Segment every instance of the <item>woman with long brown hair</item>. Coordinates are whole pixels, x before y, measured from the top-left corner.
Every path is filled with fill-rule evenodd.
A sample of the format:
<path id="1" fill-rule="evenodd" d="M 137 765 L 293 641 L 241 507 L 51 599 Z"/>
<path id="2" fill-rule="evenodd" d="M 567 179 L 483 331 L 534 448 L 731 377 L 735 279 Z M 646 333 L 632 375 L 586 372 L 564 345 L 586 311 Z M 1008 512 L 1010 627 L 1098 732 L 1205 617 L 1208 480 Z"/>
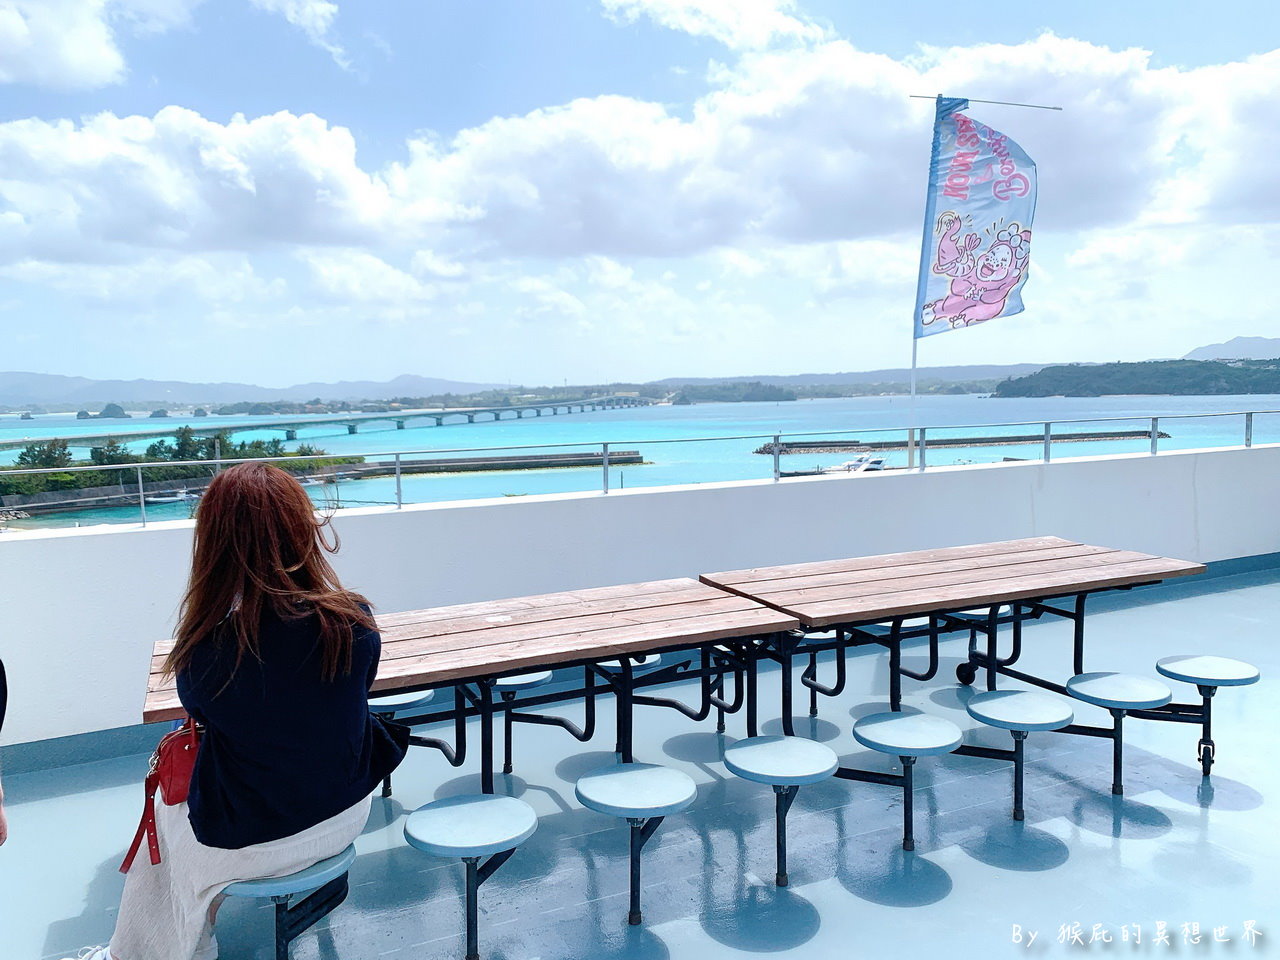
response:
<path id="1" fill-rule="evenodd" d="M 262 463 L 243 463 L 223 471 L 209 485 L 197 512 L 191 577 L 181 610 L 176 642 L 167 660 L 185 710 L 205 728 L 186 803 L 155 806 L 162 862 L 136 857 L 128 873 L 112 944 L 91 954 L 89 960 L 202 960 L 216 956 L 211 924 L 223 887 L 238 880 L 288 875 L 343 850 L 364 829 L 373 790 L 404 756 L 409 731 L 371 716 L 366 698 L 377 669 L 380 645 L 367 600 L 342 586 L 324 554 L 338 547 L 324 538 L 328 520 L 318 517 L 303 487 L 284 470 Z"/>

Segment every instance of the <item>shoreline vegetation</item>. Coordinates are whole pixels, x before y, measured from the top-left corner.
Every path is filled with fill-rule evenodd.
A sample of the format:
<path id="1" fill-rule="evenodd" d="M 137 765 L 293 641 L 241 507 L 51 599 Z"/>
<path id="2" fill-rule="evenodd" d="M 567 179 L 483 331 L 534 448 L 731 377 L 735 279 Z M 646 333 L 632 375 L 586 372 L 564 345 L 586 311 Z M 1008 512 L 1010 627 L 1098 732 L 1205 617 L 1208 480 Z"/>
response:
<path id="1" fill-rule="evenodd" d="M 137 471 L 110 469 L 132 464 L 192 461 L 208 461 L 210 466 L 153 466 L 141 468 L 143 487 L 150 492 L 173 488 L 176 481 L 199 481 L 206 484 L 211 478 L 215 461 L 260 457 L 282 458 L 277 465 L 297 475 L 317 473 L 342 465 L 363 463 L 363 457 L 334 457 L 288 464 L 289 457 L 324 457 L 326 451 L 309 444 L 299 444 L 295 450 L 287 450 L 279 439 L 235 442 L 223 433 L 198 437 L 190 426 L 182 426 L 175 431 L 173 441 L 156 440 L 141 454 L 130 452 L 124 444 L 114 439 L 91 449 L 88 458 L 76 459 L 66 439 L 56 438 L 30 443 L 20 452 L 14 464 L 0 467 L 0 497 L 5 507 L 55 507 L 58 503 L 78 499 L 87 490 L 101 491 L 94 498 L 118 496 L 131 486 L 136 498 Z M 104 469 L 13 475 L 13 471 L 97 466 Z"/>

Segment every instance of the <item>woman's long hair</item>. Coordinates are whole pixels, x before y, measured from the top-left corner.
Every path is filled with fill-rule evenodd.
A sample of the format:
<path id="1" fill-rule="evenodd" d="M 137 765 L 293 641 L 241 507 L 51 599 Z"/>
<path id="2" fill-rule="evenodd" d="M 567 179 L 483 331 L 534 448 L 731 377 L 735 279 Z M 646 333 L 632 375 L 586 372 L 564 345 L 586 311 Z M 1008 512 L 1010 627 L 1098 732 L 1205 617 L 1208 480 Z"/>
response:
<path id="1" fill-rule="evenodd" d="M 197 647 L 206 642 L 235 643 L 234 673 L 246 655 L 260 658 L 258 630 L 261 616 L 268 609 L 283 619 L 317 616 L 322 673 L 327 680 L 350 670 L 354 627 L 374 627 L 371 615 L 360 606 L 366 599 L 343 588 L 324 554 L 339 549 L 336 533 L 329 543 L 324 534 L 329 518 L 318 517 L 303 487 L 288 472 L 261 462 L 247 462 L 230 467 L 215 477 L 201 499 L 196 518 L 192 571 L 181 609 L 176 642 L 165 663 L 166 673 L 177 673 L 190 665 Z"/>

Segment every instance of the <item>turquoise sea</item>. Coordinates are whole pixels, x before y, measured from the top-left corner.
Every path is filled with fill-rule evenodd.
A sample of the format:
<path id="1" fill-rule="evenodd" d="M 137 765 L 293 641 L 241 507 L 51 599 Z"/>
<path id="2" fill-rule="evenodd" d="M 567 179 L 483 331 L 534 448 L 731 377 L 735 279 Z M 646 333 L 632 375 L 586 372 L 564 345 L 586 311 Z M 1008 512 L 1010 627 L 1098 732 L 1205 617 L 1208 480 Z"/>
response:
<path id="1" fill-rule="evenodd" d="M 895 396 L 766 403 L 737 403 L 652 407 L 435 426 L 432 420 L 411 421 L 403 431 L 390 422 L 361 423 L 359 434 L 349 435 L 343 425 L 323 425 L 299 432 L 299 439 L 333 454 L 385 454 L 526 445 L 525 454 L 559 444 L 574 445 L 560 450 L 597 450 L 606 441 L 614 451 L 639 450 L 647 463 L 611 469 L 612 489 L 771 477 L 772 458 L 751 452 L 777 433 L 811 439 L 850 430 L 858 439 L 899 438 L 912 418 L 910 398 Z M 972 430 L 965 426 L 1030 421 L 1135 418 L 1129 423 L 1079 423 L 1054 427 L 1057 433 L 1148 428 L 1151 416 L 1160 417 L 1161 450 L 1242 444 L 1245 425 L 1241 416 L 1198 417 L 1194 415 L 1248 411 L 1280 411 L 1280 395 L 1002 399 L 979 396 L 928 396 L 916 400 L 915 423 L 929 428 L 930 441 L 979 433 L 1040 434 L 1042 426 Z M 586 467 L 470 474 L 403 477 L 404 502 L 424 502 L 601 489 L 601 469 Z M 76 421 L 73 416 L 43 415 L 29 421 L 1 415 L 0 439 L 39 438 L 155 429 L 156 420 Z M 317 502 L 346 506 L 395 502 L 394 479 L 379 478 L 310 487 Z M 999 461 L 1006 457 L 1039 459 L 1041 443 L 1023 445 L 928 450 L 928 464 Z M 9 522 L 9 526 L 62 526 L 109 522 L 137 522 L 137 505 L 128 507 L 88 510 Z M 1148 451 L 1147 439 L 1055 443 L 1054 457 Z M 186 421 L 201 430 L 258 423 L 267 417 L 211 417 L 188 421 L 176 416 L 163 425 L 176 429 Z M 851 454 L 806 454 L 783 457 L 784 471 L 837 465 Z M 1280 443 L 1280 412 L 1254 417 L 1254 443 Z M 180 503 L 147 505 L 149 520 L 187 517 L 190 507 Z M 236 435 L 236 439 L 283 437 L 281 431 L 262 429 Z M 906 466 L 906 453 L 888 453 L 889 466 Z M 0 462 L 13 463 L 18 451 L 0 451 Z M 150 440 L 129 445 L 142 453 Z M 739 436 L 759 439 L 709 439 Z"/>

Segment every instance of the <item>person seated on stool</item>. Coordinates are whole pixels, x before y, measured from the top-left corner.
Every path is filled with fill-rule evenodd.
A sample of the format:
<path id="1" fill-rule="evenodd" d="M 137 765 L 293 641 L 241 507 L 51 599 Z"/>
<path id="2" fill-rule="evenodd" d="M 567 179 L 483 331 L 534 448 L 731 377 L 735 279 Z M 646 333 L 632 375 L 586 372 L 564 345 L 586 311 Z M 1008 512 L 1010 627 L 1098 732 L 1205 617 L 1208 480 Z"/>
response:
<path id="1" fill-rule="evenodd" d="M 303 487 L 287 471 L 262 463 L 243 463 L 222 471 L 210 484 L 197 511 L 191 576 L 181 610 L 176 643 L 166 662 L 186 712 L 204 728 L 186 803 L 155 806 L 162 861 L 154 866 L 143 849 L 128 871 L 114 934 L 108 947 L 96 948 L 86 960 L 203 960 L 217 956 L 211 928 L 223 888 L 235 881 L 289 875 L 346 849 L 365 827 L 373 791 L 404 757 L 409 730 L 371 715 L 367 698 L 379 663 L 380 643 L 368 603 L 358 594 L 343 588 L 323 552 L 338 549 L 323 536 L 329 519 L 318 517 Z"/>

